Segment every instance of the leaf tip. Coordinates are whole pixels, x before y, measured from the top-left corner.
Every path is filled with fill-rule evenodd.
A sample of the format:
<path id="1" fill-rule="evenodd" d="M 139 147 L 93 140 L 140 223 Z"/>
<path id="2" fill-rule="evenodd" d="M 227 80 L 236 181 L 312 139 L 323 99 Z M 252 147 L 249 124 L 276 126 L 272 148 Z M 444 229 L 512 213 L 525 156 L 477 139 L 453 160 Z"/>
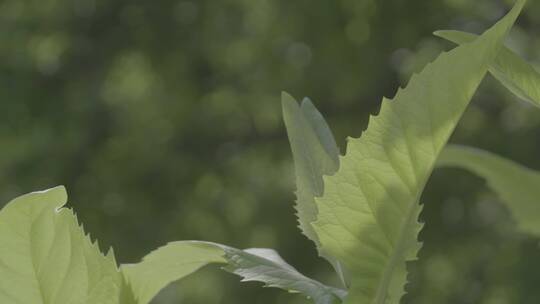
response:
<path id="1" fill-rule="evenodd" d="M 437 30 L 432 33 L 432 34 L 437 37 L 441 37 L 442 38 L 444 34 L 445 30 Z"/>

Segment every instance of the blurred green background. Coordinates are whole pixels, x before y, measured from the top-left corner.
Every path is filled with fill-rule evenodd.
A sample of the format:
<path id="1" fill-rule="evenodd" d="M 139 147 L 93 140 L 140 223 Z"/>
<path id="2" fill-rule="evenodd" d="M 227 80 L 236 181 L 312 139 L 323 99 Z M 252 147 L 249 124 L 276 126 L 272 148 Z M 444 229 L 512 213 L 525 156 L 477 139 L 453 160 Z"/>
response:
<path id="1" fill-rule="evenodd" d="M 283 89 L 298 97 L 309 96 L 327 118 L 343 150 L 346 136 L 360 136 L 370 114 L 376 113 L 382 96 L 391 96 L 412 74 L 451 45 L 432 36 L 432 30 L 452 28 L 480 32 L 504 14 L 511 1 L 483 0 L 342 0 L 324 1 L 302 0 L 192 0 L 116 1 L 94 0 L 1 0 L 0 11 L 0 201 L 4 203 L 19 194 L 64 183 L 69 190 L 70 204 L 93 237 L 98 238 L 103 248 L 114 246 L 119 262 L 135 262 L 151 250 L 172 240 L 202 239 L 241 247 L 272 247 L 279 250 L 286 260 L 303 272 L 325 282 L 338 284 L 328 265 L 318 257 L 311 243 L 299 233 L 293 212 L 294 186 L 292 159 L 281 117 L 279 94 Z M 540 302 L 540 249 L 536 240 L 517 234 L 506 210 L 480 179 L 459 170 L 436 170 L 423 196 L 425 228 L 420 237 L 425 243 L 418 262 L 410 263 L 411 281 L 404 303 L 536 304 Z M 540 170 L 540 111 L 517 100 L 488 76 L 451 141 L 482 147 Z M 306 299 L 273 289 L 261 289 L 257 283 L 240 284 L 238 278 L 210 267 L 166 289 L 153 302 L 201 304 L 224 303 L 309 303 Z M 531 0 L 507 44 L 532 62 L 540 59 L 540 3 Z"/>

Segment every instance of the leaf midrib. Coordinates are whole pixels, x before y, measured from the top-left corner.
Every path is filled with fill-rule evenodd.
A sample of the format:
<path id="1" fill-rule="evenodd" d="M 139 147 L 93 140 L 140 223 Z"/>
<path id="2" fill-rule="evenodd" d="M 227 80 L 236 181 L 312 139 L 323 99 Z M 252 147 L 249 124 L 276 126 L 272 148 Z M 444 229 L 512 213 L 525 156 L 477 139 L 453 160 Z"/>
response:
<path id="1" fill-rule="evenodd" d="M 388 295 L 388 291 L 391 280 L 393 276 L 393 273 L 403 256 L 406 245 L 404 234 L 413 227 L 411 226 L 416 219 L 416 216 L 418 209 L 423 207 L 419 203 L 420 197 L 427 182 L 428 178 L 426 178 L 419 189 L 413 202 L 408 209 L 406 218 L 401 227 L 397 242 L 385 268 L 381 281 L 377 289 L 373 303 L 374 304 L 384 304 Z"/>

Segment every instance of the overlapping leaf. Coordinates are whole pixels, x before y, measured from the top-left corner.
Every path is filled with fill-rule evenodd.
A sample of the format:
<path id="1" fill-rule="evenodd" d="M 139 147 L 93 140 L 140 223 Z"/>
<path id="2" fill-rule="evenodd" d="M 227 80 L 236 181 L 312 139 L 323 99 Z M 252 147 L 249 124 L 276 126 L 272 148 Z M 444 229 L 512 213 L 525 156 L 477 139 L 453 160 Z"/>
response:
<path id="1" fill-rule="evenodd" d="M 311 225 L 316 218 L 318 212 L 314 197 L 322 196 L 324 192 L 323 175 L 332 175 L 339 169 L 339 151 L 332 133 L 325 120 L 309 99 L 305 98 L 299 106 L 293 97 L 286 93 L 282 93 L 283 116 L 291 147 L 295 166 L 297 194 L 296 208 L 300 229 L 308 238 L 314 242 L 321 256 L 325 257 L 334 267 L 344 286 L 348 284 L 345 272 L 341 264 L 334 258 L 321 250 L 318 238 Z"/>
<path id="2" fill-rule="evenodd" d="M 254 281 L 263 282 L 265 286 L 280 288 L 292 292 L 300 293 L 312 299 L 316 304 L 332 304 L 339 303 L 339 299 L 345 297 L 345 291 L 327 286 L 303 275 L 283 260 L 273 249 L 253 249 L 241 250 L 215 243 L 196 241 L 180 241 L 170 243 L 149 254 L 138 264 L 123 265 L 122 270 L 134 289 L 139 303 L 147 303 L 163 288 L 170 283 L 180 279 L 209 264 L 224 264 L 226 270 L 243 277 L 245 281 Z"/>
<path id="3" fill-rule="evenodd" d="M 221 249 L 208 243 L 202 242 L 175 242 L 159 248 L 147 255 L 140 263 L 134 264 L 124 264 L 121 268 L 123 273 L 127 280 L 133 288 L 138 303 L 143 304 L 149 303 L 152 298 L 162 289 L 170 283 L 180 279 L 194 272 L 207 264 L 216 263 L 226 263 Z"/>
<path id="4" fill-rule="evenodd" d="M 489 68 L 490 73 L 514 94 L 520 98 L 540 108 L 540 73 L 533 67 L 519 56 L 509 49 L 503 46 L 500 52 L 492 63 Z M 478 36 L 465 32 L 451 31 L 438 31 L 433 34 L 458 44 L 474 41 Z"/>
<path id="5" fill-rule="evenodd" d="M 228 247 L 222 247 L 225 252 L 225 256 L 229 264 L 225 269 L 244 278 L 243 281 L 257 281 L 262 282 L 269 287 L 275 287 L 302 294 L 313 300 L 317 304 L 339 304 L 346 294 L 346 291 L 324 285 L 299 273 L 296 269 L 285 262 L 277 252 L 271 249 L 263 249 L 257 248 L 253 249 L 241 250 Z"/>
<path id="6" fill-rule="evenodd" d="M 450 145 L 443 150 L 438 161 L 438 166 L 445 167 L 456 167 L 468 170 L 478 175 L 486 180 L 489 187 L 498 194 L 512 214 L 519 229 L 524 232 L 536 236 L 540 236 L 540 172 L 532 170 L 519 164 L 489 152 L 474 148 L 454 145 Z"/>
<path id="7" fill-rule="evenodd" d="M 343 263 L 351 273 L 352 283 L 346 303 L 396 304 L 403 294 L 407 276 L 406 262 L 415 259 L 420 246 L 417 237 L 422 225 L 417 221 L 421 208 L 419 199 L 437 158 L 486 72 L 490 63 L 495 59 L 503 40 L 523 6 L 524 1 L 519 1 L 506 17 L 477 39 L 440 56 L 419 74 L 412 77 L 407 88 L 398 92 L 394 100 L 384 100 L 379 115 L 372 118 L 367 129 L 359 139 L 349 139 L 347 153 L 340 161 L 340 168 L 336 174 L 325 178 L 325 191 L 321 198 L 316 199 L 319 213 L 314 228 L 322 245 L 323 251 L 333 255 Z"/>

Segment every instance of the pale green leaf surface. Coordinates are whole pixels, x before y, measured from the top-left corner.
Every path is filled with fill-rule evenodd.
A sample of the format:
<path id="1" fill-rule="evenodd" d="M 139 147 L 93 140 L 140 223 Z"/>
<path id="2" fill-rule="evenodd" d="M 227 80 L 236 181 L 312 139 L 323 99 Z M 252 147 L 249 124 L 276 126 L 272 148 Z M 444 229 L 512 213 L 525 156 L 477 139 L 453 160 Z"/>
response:
<path id="1" fill-rule="evenodd" d="M 305 99 L 300 107 L 293 97 L 286 93 L 282 93 L 283 116 L 292 150 L 295 167 L 297 190 L 297 202 L 296 206 L 299 223 L 302 232 L 319 247 L 319 242 L 311 224 L 316 218 L 318 212 L 313 197 L 321 196 L 324 191 L 322 175 L 330 175 L 336 172 L 339 166 L 339 152 L 331 131 L 322 117 L 309 100 Z"/>
<path id="2" fill-rule="evenodd" d="M 67 195 L 64 187 L 57 187 L 46 191 L 30 193 L 14 199 L 0 211 L 0 295 L 0 303 L 41 303 L 104 304 L 129 303 L 129 297 L 120 298 L 121 290 L 124 286 L 122 278 L 116 267 L 116 263 L 111 255 L 103 256 L 98 247 L 83 231 L 71 210 L 61 207 L 67 202 Z"/>
<path id="3" fill-rule="evenodd" d="M 196 271 L 207 264 L 216 263 L 227 263 L 223 256 L 223 250 L 210 243 L 195 241 L 184 241 L 182 242 L 173 242 L 157 249 L 144 257 L 140 263 L 134 264 L 123 264 L 121 267 L 122 272 L 132 287 L 135 293 L 135 297 L 140 304 L 147 304 L 162 289 L 172 282 L 180 279 Z"/>
<path id="4" fill-rule="evenodd" d="M 299 107 L 294 98 L 286 93 L 282 93 L 282 101 L 283 115 L 294 159 L 296 178 L 296 207 L 300 230 L 314 242 L 320 255 L 324 257 L 333 265 L 343 284 L 347 286 L 347 280 L 341 265 L 336 259 L 320 250 L 320 242 L 311 225 L 316 219 L 318 211 L 314 199 L 324 193 L 323 175 L 333 175 L 339 167 L 339 150 L 331 131 L 323 117 L 309 99 L 305 98 Z"/>
<path id="5" fill-rule="evenodd" d="M 349 139 L 346 155 L 340 160 L 340 168 L 336 174 L 324 178 L 325 190 L 322 197 L 316 199 L 319 212 L 317 220 L 313 225 L 324 250 L 339 259 L 351 273 L 352 283 L 346 303 L 394 304 L 399 302 L 403 294 L 407 277 L 406 262 L 415 259 L 421 246 L 416 237 L 423 226 L 417 221 L 421 208 L 419 198 L 441 150 L 444 146 L 502 44 L 503 40 L 522 8 L 524 1 L 519 1 L 514 9 L 502 20 L 472 43 L 461 45 L 449 52 L 442 54 L 419 74 L 412 77 L 406 89 L 398 91 L 394 100 L 383 100 L 379 115 L 372 118 L 367 129 L 359 139 Z"/>
<path id="6" fill-rule="evenodd" d="M 486 151 L 469 147 L 454 145 L 449 145 L 443 151 L 438 160 L 437 165 L 441 167 L 456 167 L 468 170 L 485 179 L 488 185 L 503 201 L 515 220 L 518 228 L 523 232 L 536 236 L 540 236 L 540 187 L 540 172 L 532 170 L 517 163 Z"/>
<path id="7" fill-rule="evenodd" d="M 304 276 L 293 267 L 286 263 L 277 252 L 271 249 L 263 249 L 257 248 L 242 250 L 231 248 L 226 246 L 222 248 L 225 252 L 225 256 L 229 264 L 225 269 L 244 278 L 243 281 L 255 281 L 262 282 L 268 287 L 275 287 L 302 294 L 313 300 L 317 304 L 334 304 L 341 303 L 341 299 L 345 297 L 346 291 L 326 286 L 319 282 Z"/>
<path id="8" fill-rule="evenodd" d="M 518 55 L 504 46 L 500 51 L 496 58 L 489 68 L 490 73 L 514 94 L 518 97 L 540 108 L 540 73 L 532 66 Z M 474 40 L 479 36 L 465 32 L 447 30 L 449 31 L 438 31 L 434 33 L 435 35 L 453 42 L 459 44 L 470 42 Z"/>
<path id="9" fill-rule="evenodd" d="M 314 299 L 317 304 L 325 304 L 338 303 L 339 296 L 343 297 L 346 292 L 326 286 L 301 274 L 283 260 L 275 251 L 268 249 L 255 249 L 241 250 L 214 243 L 198 241 L 180 241 L 170 243 L 149 254 L 138 264 L 123 265 L 122 270 L 136 292 L 141 304 L 148 303 L 159 291 L 170 283 L 188 275 L 208 264 L 227 264 L 226 270 L 241 276 L 247 281 L 259 281 L 268 286 L 280 288 L 295 292 L 299 292 Z"/>

